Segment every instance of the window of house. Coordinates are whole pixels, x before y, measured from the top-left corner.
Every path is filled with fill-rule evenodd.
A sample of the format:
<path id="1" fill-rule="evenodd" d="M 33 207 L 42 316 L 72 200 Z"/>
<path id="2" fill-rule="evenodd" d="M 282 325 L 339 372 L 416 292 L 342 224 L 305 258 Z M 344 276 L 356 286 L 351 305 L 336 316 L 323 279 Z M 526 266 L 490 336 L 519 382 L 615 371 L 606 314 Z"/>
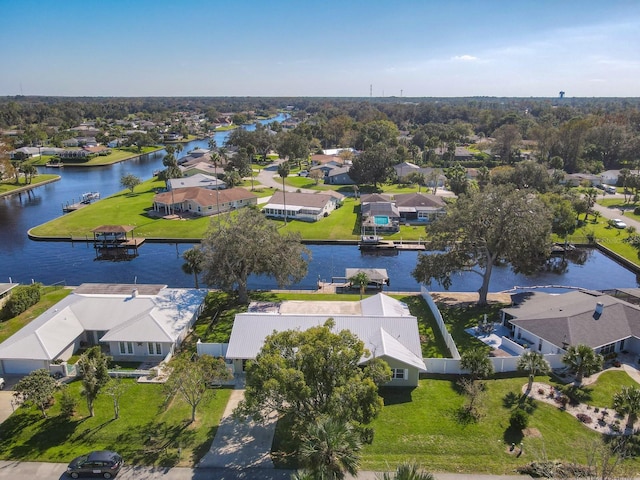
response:
<path id="1" fill-rule="evenodd" d="M 603 346 L 602 348 L 601 348 L 599 353 L 603 355 L 607 355 L 615 352 L 615 343 L 614 343 Z"/>
<path id="2" fill-rule="evenodd" d="M 162 353 L 162 348 L 161 343 L 157 343 L 149 342 L 148 345 L 148 351 L 149 355 L 161 355 Z"/>
<path id="3" fill-rule="evenodd" d="M 125 355 L 132 355 L 133 353 L 133 346 L 132 342 L 119 342 L 119 350 L 120 354 Z"/>
<path id="4" fill-rule="evenodd" d="M 390 377 L 394 380 L 402 380 L 407 379 L 408 375 L 408 373 L 407 369 L 395 368 L 391 369 L 392 373 L 392 377 Z"/>

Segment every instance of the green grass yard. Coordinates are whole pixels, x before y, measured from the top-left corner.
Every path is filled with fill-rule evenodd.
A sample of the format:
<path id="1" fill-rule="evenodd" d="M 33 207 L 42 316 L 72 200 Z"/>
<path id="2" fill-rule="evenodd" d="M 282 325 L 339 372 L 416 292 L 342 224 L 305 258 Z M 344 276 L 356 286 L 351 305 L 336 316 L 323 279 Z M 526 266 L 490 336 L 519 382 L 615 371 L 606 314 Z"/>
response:
<path id="1" fill-rule="evenodd" d="M 526 377 L 488 380 L 485 400 L 482 404 L 484 415 L 478 422 L 464 422 L 459 419 L 460 410 L 464 403 L 464 397 L 459 393 L 455 379 L 425 379 L 413 390 L 386 389 L 381 393 L 386 403 L 382 413 L 371 425 L 375 432 L 373 443 L 363 448 L 363 468 L 369 470 L 387 470 L 406 460 L 414 460 L 433 471 L 494 474 L 512 474 L 515 468 L 535 460 L 560 459 L 587 463 L 580 446 L 586 446 L 597 439 L 599 434 L 582 425 L 577 419 L 553 406 L 539 402 L 532 405 L 529 426 L 531 430 L 527 436 L 509 429 L 509 418 L 513 405 L 509 402 L 512 397 L 518 398 L 521 387 L 526 383 Z M 524 444 L 524 456 L 518 457 L 509 451 L 510 443 Z M 548 381 L 547 377 L 539 377 L 536 381 Z"/>
<path id="2" fill-rule="evenodd" d="M 60 179 L 60 175 L 50 174 L 41 174 L 33 177 L 30 184 L 21 183 L 24 182 L 24 178 L 22 178 L 20 183 L 16 184 L 13 179 L 5 180 L 0 183 L 0 196 L 8 195 L 20 189 L 26 189 L 33 188 L 41 184 L 52 182 Z"/>
<path id="3" fill-rule="evenodd" d="M 41 298 L 39 302 L 31 307 L 21 314 L 15 317 L 0 322 L 0 343 L 8 338 L 52 306 L 72 292 L 69 289 L 57 287 L 43 287 L 41 291 Z"/>
<path id="4" fill-rule="evenodd" d="M 197 412 L 195 424 L 189 424 L 191 410 L 190 406 L 177 397 L 164 406 L 165 397 L 162 385 L 154 384 L 140 384 L 125 378 L 127 389 L 120 401 L 121 413 L 119 420 L 113 420 L 112 399 L 102 393 L 95 402 L 95 418 L 88 417 L 86 403 L 80 394 L 81 381 L 74 381 L 67 388 L 78 401 L 76 415 L 69 420 L 60 416 L 60 394 L 56 394 L 56 403 L 48 410 L 49 418 L 43 419 L 38 409 L 21 407 L 7 420 L 0 425 L 0 459 L 58 462 L 66 462 L 87 451 L 103 449 L 114 450 L 122 454 L 128 464 L 167 466 L 194 466 L 206 452 L 216 431 L 231 391 L 227 389 L 216 390 L 216 397 L 202 403 Z"/>

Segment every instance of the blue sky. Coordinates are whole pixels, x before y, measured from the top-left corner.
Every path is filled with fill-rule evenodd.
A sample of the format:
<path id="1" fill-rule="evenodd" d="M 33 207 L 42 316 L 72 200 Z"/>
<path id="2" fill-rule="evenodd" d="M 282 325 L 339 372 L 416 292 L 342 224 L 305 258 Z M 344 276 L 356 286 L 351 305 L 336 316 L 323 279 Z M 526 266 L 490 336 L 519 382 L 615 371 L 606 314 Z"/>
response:
<path id="1" fill-rule="evenodd" d="M 640 96 L 640 0 L 468 1 L 447 0 L 321 0 L 224 0 L 101 0 L 0 0 L 0 42 L 3 60 L 0 76 L 0 95 L 123 96 L 368 96 L 372 85 L 373 96 L 531 96 L 554 97 L 563 89 L 568 97 Z"/>

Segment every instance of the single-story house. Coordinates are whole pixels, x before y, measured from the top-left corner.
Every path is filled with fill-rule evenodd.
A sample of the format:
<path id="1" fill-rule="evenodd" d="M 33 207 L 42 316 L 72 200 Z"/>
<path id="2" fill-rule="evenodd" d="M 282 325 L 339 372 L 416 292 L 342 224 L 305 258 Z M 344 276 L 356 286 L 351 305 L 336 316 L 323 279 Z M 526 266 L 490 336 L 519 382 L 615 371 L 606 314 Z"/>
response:
<path id="1" fill-rule="evenodd" d="M 200 187 L 187 187 L 156 194 L 153 201 L 153 210 L 157 212 L 163 212 L 167 215 L 177 212 L 187 212 L 201 216 L 206 216 L 225 212 L 252 205 L 257 205 L 257 201 L 258 197 L 244 188 L 235 188 L 213 191 L 209 189 Z"/>
<path id="2" fill-rule="evenodd" d="M 268 217 L 275 218 L 284 218 L 286 209 L 286 218 L 307 221 L 317 221 L 324 217 L 328 216 L 332 211 L 341 206 L 344 196 L 337 192 L 300 193 L 296 192 L 287 192 L 286 195 L 281 191 L 276 191 L 267 204 L 262 208 L 262 212 Z"/>
<path id="3" fill-rule="evenodd" d="M 21 160 L 35 157 L 39 157 L 41 154 L 41 147 L 21 147 L 10 152 L 10 159 L 17 159 Z"/>
<path id="4" fill-rule="evenodd" d="M 384 359 L 392 369 L 392 378 L 388 386 L 417 386 L 420 372 L 426 372 L 421 350 L 417 319 L 411 315 L 406 305 L 386 295 L 380 293 L 357 302 L 301 302 L 289 301 L 268 309 L 252 309 L 248 312 L 236 315 L 225 359 L 232 361 L 235 373 L 243 371 L 245 362 L 256 358 L 264 343 L 266 337 L 274 332 L 296 329 L 301 330 L 323 325 L 329 317 L 335 321 L 334 332 L 347 330 L 356 335 L 363 343 L 369 354 L 361 359 L 361 365 L 365 365 L 373 357 Z"/>
<path id="5" fill-rule="evenodd" d="M 454 160 L 463 162 L 473 160 L 474 154 L 470 150 L 463 146 L 456 146 L 454 153 Z M 448 148 L 438 147 L 434 150 L 437 155 L 441 157 L 448 153 Z"/>
<path id="6" fill-rule="evenodd" d="M 431 167 L 420 167 L 410 162 L 406 161 L 395 165 L 393 167 L 398 179 L 404 179 L 412 173 L 420 173 L 424 175 L 425 181 L 425 185 L 431 188 L 436 187 L 444 187 L 446 181 L 446 177 L 443 173 L 441 169 L 435 169 Z"/>
<path id="7" fill-rule="evenodd" d="M 598 175 L 586 173 L 573 173 L 571 174 L 565 174 L 564 182 L 571 186 L 579 186 L 584 183 L 587 183 L 591 186 L 595 187 L 601 184 L 601 177 Z"/>
<path id="8" fill-rule="evenodd" d="M 441 216 L 445 215 L 446 204 L 441 196 L 419 193 L 410 193 L 406 194 L 395 194 L 394 200 L 400 215 L 401 221 L 408 222 L 430 222 Z"/>
<path id="9" fill-rule="evenodd" d="M 585 344 L 604 355 L 625 351 L 640 354 L 640 307 L 619 298 L 599 292 L 589 291 L 573 291 L 569 293 L 555 295 L 538 292 L 534 293 L 522 293 L 513 296 L 514 306 L 502 309 L 502 323 L 510 329 L 513 340 L 534 350 L 543 353 L 562 353 L 571 345 Z"/>
<path id="10" fill-rule="evenodd" d="M 343 167 L 338 167 L 331 169 L 325 177 L 324 183 L 334 185 L 352 185 L 355 183 L 349 175 L 350 166 L 345 166 Z"/>
<path id="11" fill-rule="evenodd" d="M 66 361 L 82 347 L 101 345 L 106 352 L 116 360 L 125 361 L 148 361 L 159 362 L 170 357 L 185 337 L 200 313 L 206 294 L 205 290 L 167 288 L 163 285 L 101 284 L 83 284 L 76 288 L 73 292 L 0 344 L 0 366 L 4 374 L 27 374 L 37 369 L 49 369 L 50 364 Z"/>
<path id="12" fill-rule="evenodd" d="M 382 194 L 361 195 L 361 226 L 364 234 L 368 231 L 381 232 L 395 232 L 399 231 L 400 213 L 391 196 Z"/>
<path id="13" fill-rule="evenodd" d="M 222 189 L 226 189 L 226 183 L 214 176 L 197 173 L 193 175 L 179 178 L 173 178 L 168 180 L 167 185 L 169 191 L 183 188 L 194 187 L 199 187 L 211 190 Z"/>
<path id="14" fill-rule="evenodd" d="M 200 162 L 181 165 L 179 167 L 184 177 L 187 177 L 198 174 L 203 174 L 213 176 L 220 175 L 224 172 L 223 168 L 219 165 L 217 167 L 210 163 L 204 161 L 200 161 Z"/>

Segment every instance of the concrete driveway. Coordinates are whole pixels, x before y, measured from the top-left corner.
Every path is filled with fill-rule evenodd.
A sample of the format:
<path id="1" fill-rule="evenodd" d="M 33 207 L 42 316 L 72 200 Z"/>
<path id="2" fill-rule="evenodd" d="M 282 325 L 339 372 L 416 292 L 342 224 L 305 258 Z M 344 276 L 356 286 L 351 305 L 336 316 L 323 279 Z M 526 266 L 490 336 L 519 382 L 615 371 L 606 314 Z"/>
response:
<path id="1" fill-rule="evenodd" d="M 0 391 L 0 423 L 4 422 L 13 412 L 12 399 L 13 401 L 13 391 L 8 390 L 4 390 Z"/>
<path id="2" fill-rule="evenodd" d="M 234 409 L 244 396 L 244 389 L 236 389 L 231 394 L 219 426 L 209 451 L 199 462 L 198 468 L 222 468 L 243 470 L 249 468 L 270 469 L 274 468 L 270 455 L 271 447 L 275 431 L 277 416 L 274 412 L 266 418 L 265 423 L 258 423 L 251 421 L 242 422 L 234 419 L 232 415 Z"/>

